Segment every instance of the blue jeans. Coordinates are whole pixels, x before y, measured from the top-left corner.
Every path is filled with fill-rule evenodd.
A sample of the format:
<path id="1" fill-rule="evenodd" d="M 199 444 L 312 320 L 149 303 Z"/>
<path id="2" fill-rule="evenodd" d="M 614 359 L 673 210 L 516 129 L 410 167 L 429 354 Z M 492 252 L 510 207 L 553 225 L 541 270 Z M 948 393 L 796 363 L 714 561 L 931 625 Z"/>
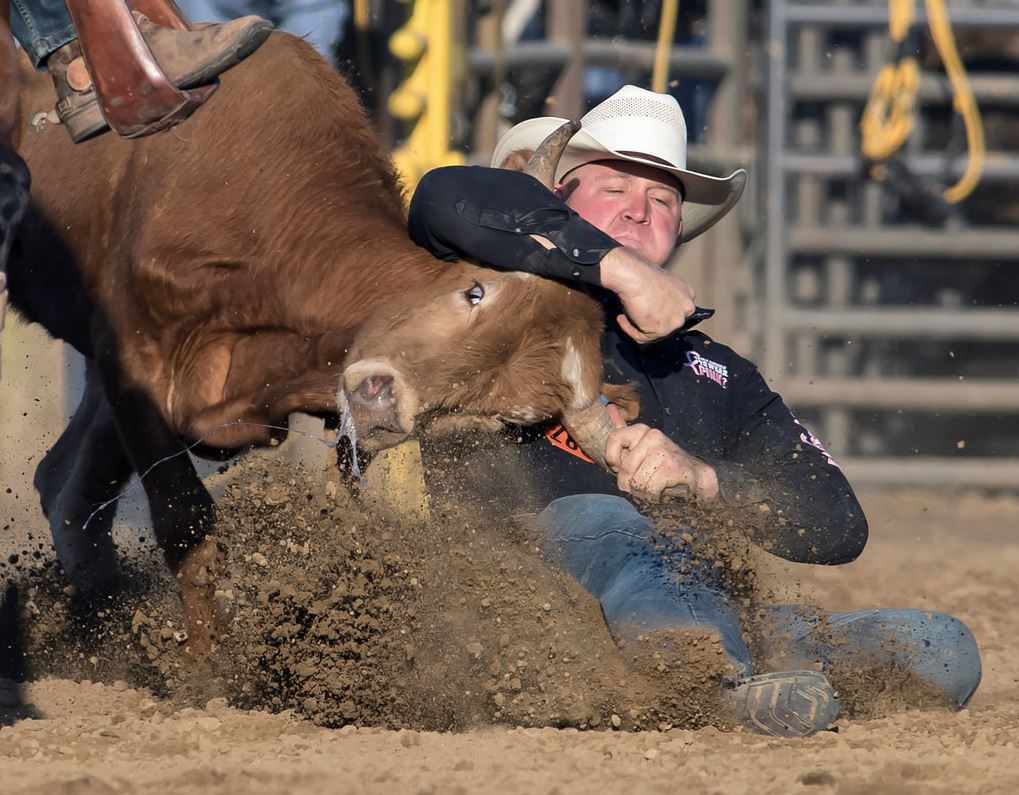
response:
<path id="1" fill-rule="evenodd" d="M 65 0 L 11 0 L 11 28 L 15 37 L 28 54 L 36 68 L 40 68 L 47 57 L 53 52 L 78 37 L 68 12 Z"/>
<path id="2" fill-rule="evenodd" d="M 318 51 L 329 63 L 335 63 L 335 50 L 350 12 L 350 0 L 178 0 L 178 5 L 191 21 L 223 22 L 242 16 L 254 14 L 272 21 L 277 28 L 302 37 Z"/>
<path id="3" fill-rule="evenodd" d="M 713 566 L 695 563 L 687 546 L 679 547 L 654 531 L 652 524 L 626 500 L 615 496 L 590 494 L 557 499 L 534 518 L 545 531 L 557 563 L 599 601 L 610 633 L 618 640 L 627 640 L 644 631 L 659 629 L 708 629 L 719 633 L 723 648 L 741 677 L 757 673 L 736 605 L 726 592 Z M 823 612 L 792 605 L 766 606 L 762 620 L 768 637 L 781 639 L 781 649 L 768 649 L 769 657 L 780 659 L 785 669 L 812 667 L 818 663 L 828 672 L 837 658 L 839 666 L 870 668 L 877 664 L 911 674 L 943 695 L 947 702 L 959 708 L 967 703 L 981 680 L 980 655 L 971 631 L 955 617 L 913 609 L 878 609 L 850 612 Z"/>

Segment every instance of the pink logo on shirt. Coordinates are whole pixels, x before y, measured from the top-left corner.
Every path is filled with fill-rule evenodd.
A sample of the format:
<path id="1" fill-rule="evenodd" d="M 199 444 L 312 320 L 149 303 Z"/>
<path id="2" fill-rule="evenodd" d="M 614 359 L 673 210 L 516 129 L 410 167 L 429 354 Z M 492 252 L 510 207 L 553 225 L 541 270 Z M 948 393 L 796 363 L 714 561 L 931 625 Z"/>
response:
<path id="1" fill-rule="evenodd" d="M 823 454 L 828 464 L 839 469 L 842 469 L 826 449 L 822 442 L 805 428 L 800 434 L 800 441 L 812 446 Z M 799 420 L 794 418 L 795 424 L 803 428 Z"/>
<path id="2" fill-rule="evenodd" d="M 694 351 L 689 351 L 686 356 L 687 360 L 684 366 L 689 367 L 696 375 L 708 378 L 725 390 L 727 386 L 729 376 L 727 367 L 704 357 Z"/>

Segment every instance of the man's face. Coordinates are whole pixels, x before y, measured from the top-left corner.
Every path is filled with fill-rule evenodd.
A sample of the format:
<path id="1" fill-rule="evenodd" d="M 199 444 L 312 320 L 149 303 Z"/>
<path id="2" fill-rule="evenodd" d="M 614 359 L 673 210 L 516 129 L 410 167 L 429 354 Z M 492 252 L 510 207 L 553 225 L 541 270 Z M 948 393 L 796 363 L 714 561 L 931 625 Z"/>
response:
<path id="1" fill-rule="evenodd" d="M 566 203 L 584 219 L 628 248 L 635 250 L 654 265 L 663 266 L 672 255 L 682 224 L 682 197 L 677 180 L 668 173 L 648 165 L 619 161 L 598 161 L 570 170 L 556 190 Z"/>

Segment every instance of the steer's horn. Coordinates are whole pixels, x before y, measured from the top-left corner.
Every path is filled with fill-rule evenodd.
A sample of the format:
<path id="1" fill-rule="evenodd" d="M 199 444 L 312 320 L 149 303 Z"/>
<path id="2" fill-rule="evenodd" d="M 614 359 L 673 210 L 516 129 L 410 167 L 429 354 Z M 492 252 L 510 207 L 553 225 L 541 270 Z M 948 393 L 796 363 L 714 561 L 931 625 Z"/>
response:
<path id="1" fill-rule="evenodd" d="M 590 458 L 603 468 L 607 468 L 604 457 L 608 435 L 614 427 L 605 405 L 600 400 L 596 400 L 586 408 L 566 410 L 562 417 L 562 424 L 572 438 Z"/>
<path id="2" fill-rule="evenodd" d="M 570 140 L 581 127 L 580 121 L 571 120 L 566 122 L 550 134 L 538 147 L 534 152 L 523 169 L 524 172 L 536 178 L 550 190 L 554 189 L 555 181 L 555 174 L 560 160 Z"/>

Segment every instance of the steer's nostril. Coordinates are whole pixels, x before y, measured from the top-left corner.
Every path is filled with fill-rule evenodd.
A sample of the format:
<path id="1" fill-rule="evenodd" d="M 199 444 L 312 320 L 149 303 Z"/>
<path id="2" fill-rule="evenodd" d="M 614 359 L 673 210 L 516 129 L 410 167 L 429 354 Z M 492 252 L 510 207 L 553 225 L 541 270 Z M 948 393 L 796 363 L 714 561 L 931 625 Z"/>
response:
<path id="1" fill-rule="evenodd" d="M 389 402 L 392 398 L 393 377 L 388 375 L 373 375 L 364 379 L 354 392 L 354 396 L 364 401 L 372 401 L 378 403 Z"/>

